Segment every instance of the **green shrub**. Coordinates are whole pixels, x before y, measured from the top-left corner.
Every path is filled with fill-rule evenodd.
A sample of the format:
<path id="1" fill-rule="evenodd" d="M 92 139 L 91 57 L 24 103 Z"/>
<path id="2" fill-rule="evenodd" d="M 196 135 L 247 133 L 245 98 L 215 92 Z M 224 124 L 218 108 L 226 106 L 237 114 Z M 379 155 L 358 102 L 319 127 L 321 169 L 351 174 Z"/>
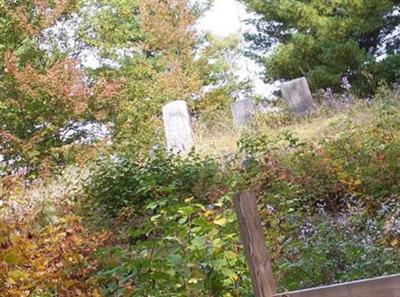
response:
<path id="1" fill-rule="evenodd" d="M 193 153 L 186 158 L 182 158 L 178 156 L 165 154 L 160 151 L 156 151 L 154 157 L 142 160 L 132 160 L 127 157 L 122 155 L 109 157 L 98 160 L 97 169 L 86 189 L 89 197 L 93 198 L 92 204 L 105 211 L 109 215 L 114 216 L 118 215 L 122 208 L 128 206 L 142 207 L 146 201 L 150 200 L 155 203 L 159 200 L 172 195 L 179 198 L 185 199 L 193 196 L 197 202 L 205 204 L 212 197 L 214 190 L 224 183 L 223 176 L 220 171 L 220 166 L 217 161 L 210 158 L 202 159 L 197 155 Z"/>
<path id="2" fill-rule="evenodd" d="M 235 217 L 230 205 L 230 195 L 226 186 L 231 178 L 227 170 L 223 171 L 215 160 L 209 158 L 201 159 L 194 152 L 185 158 L 165 154 L 158 152 L 153 158 L 140 161 L 133 161 L 121 156 L 100 161 L 98 168 L 87 188 L 91 209 L 102 217 L 112 217 L 116 242 L 109 247 L 98 251 L 97 257 L 100 267 L 93 279 L 101 286 L 106 296 L 122 296 L 132 289 L 134 296 L 244 296 L 249 291 L 250 283 L 246 273 L 246 267 L 243 255 L 238 252 L 240 248 Z"/>

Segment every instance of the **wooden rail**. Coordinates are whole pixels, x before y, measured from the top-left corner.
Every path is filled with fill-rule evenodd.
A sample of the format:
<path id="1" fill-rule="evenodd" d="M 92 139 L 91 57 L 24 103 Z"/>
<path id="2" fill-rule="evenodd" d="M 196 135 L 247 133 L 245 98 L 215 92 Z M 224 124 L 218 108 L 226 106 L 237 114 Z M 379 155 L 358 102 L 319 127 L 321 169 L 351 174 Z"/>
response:
<path id="1" fill-rule="evenodd" d="M 397 275 L 387 276 L 364 280 L 357 281 L 346 283 L 314 288 L 273 295 L 276 297 L 400 297 L 400 274 Z"/>
<path id="2" fill-rule="evenodd" d="M 276 294 L 276 289 L 271 267 L 266 248 L 261 222 L 256 203 L 256 194 L 249 190 L 236 194 L 233 200 L 239 223 L 241 237 L 244 245 L 244 249 L 250 272 L 254 293 L 256 297 L 400 297 L 400 274 L 369 279 L 334 285 Z"/>

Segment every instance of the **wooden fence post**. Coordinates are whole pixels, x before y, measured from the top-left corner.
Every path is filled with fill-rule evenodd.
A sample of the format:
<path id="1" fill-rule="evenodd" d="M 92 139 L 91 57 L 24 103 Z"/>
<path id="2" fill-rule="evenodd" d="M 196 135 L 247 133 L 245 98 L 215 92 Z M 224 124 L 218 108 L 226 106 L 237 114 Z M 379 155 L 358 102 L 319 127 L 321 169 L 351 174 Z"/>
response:
<path id="1" fill-rule="evenodd" d="M 276 288 L 269 259 L 267 253 L 261 222 L 256 203 L 256 196 L 254 192 L 250 191 L 244 191 L 235 195 L 234 200 L 233 200 L 239 223 L 241 239 L 242 239 L 251 277 L 253 289 L 256 297 L 273 297 L 276 293 Z"/>

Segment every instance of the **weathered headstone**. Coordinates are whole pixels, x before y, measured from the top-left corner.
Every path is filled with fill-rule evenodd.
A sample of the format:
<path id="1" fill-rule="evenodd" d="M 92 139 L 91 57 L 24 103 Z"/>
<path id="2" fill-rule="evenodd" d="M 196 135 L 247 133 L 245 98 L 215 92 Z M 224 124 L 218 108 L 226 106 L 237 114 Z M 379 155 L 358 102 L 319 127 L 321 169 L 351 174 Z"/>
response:
<path id="1" fill-rule="evenodd" d="M 250 99 L 245 99 L 247 100 L 240 100 L 235 102 L 231 104 L 231 110 L 233 118 L 234 123 L 236 127 L 241 127 L 243 126 L 251 119 L 255 112 L 255 106 L 254 102 Z"/>
<path id="2" fill-rule="evenodd" d="M 309 87 L 307 81 L 304 77 L 302 77 L 297 79 L 290 81 L 281 85 L 281 90 L 282 94 L 288 105 L 290 112 L 296 115 L 303 115 L 309 112 L 314 108 L 314 104 Z"/>
<path id="3" fill-rule="evenodd" d="M 192 128 L 191 130 L 190 117 L 187 108 L 186 102 L 182 100 L 178 100 L 169 103 L 164 106 L 162 110 L 167 144 L 167 149 L 173 153 L 177 153 L 186 152 L 192 149 L 193 145 Z"/>

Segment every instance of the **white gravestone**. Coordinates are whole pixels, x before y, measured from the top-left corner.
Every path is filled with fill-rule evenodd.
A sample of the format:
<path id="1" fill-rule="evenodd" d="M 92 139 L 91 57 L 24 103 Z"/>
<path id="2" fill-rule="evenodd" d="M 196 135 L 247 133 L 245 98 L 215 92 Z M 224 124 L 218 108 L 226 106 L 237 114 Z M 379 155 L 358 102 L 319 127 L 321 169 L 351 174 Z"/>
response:
<path id="1" fill-rule="evenodd" d="M 191 150 L 193 146 L 193 142 L 192 131 L 190 121 L 190 117 L 188 111 L 186 102 L 182 100 L 178 100 L 169 103 L 164 106 L 162 110 L 166 137 L 167 143 L 167 149 L 175 153 L 187 152 Z"/>
<path id="2" fill-rule="evenodd" d="M 288 105 L 290 112 L 296 115 L 302 115 L 307 113 L 313 110 L 314 104 L 310 90 L 307 81 L 304 77 L 303 77 L 281 84 L 281 90 L 282 94 Z"/>
<path id="3" fill-rule="evenodd" d="M 250 99 L 246 99 L 248 100 L 240 100 L 235 102 L 231 104 L 231 110 L 233 118 L 234 123 L 236 127 L 241 127 L 245 125 L 252 117 L 256 111 L 254 102 Z"/>

